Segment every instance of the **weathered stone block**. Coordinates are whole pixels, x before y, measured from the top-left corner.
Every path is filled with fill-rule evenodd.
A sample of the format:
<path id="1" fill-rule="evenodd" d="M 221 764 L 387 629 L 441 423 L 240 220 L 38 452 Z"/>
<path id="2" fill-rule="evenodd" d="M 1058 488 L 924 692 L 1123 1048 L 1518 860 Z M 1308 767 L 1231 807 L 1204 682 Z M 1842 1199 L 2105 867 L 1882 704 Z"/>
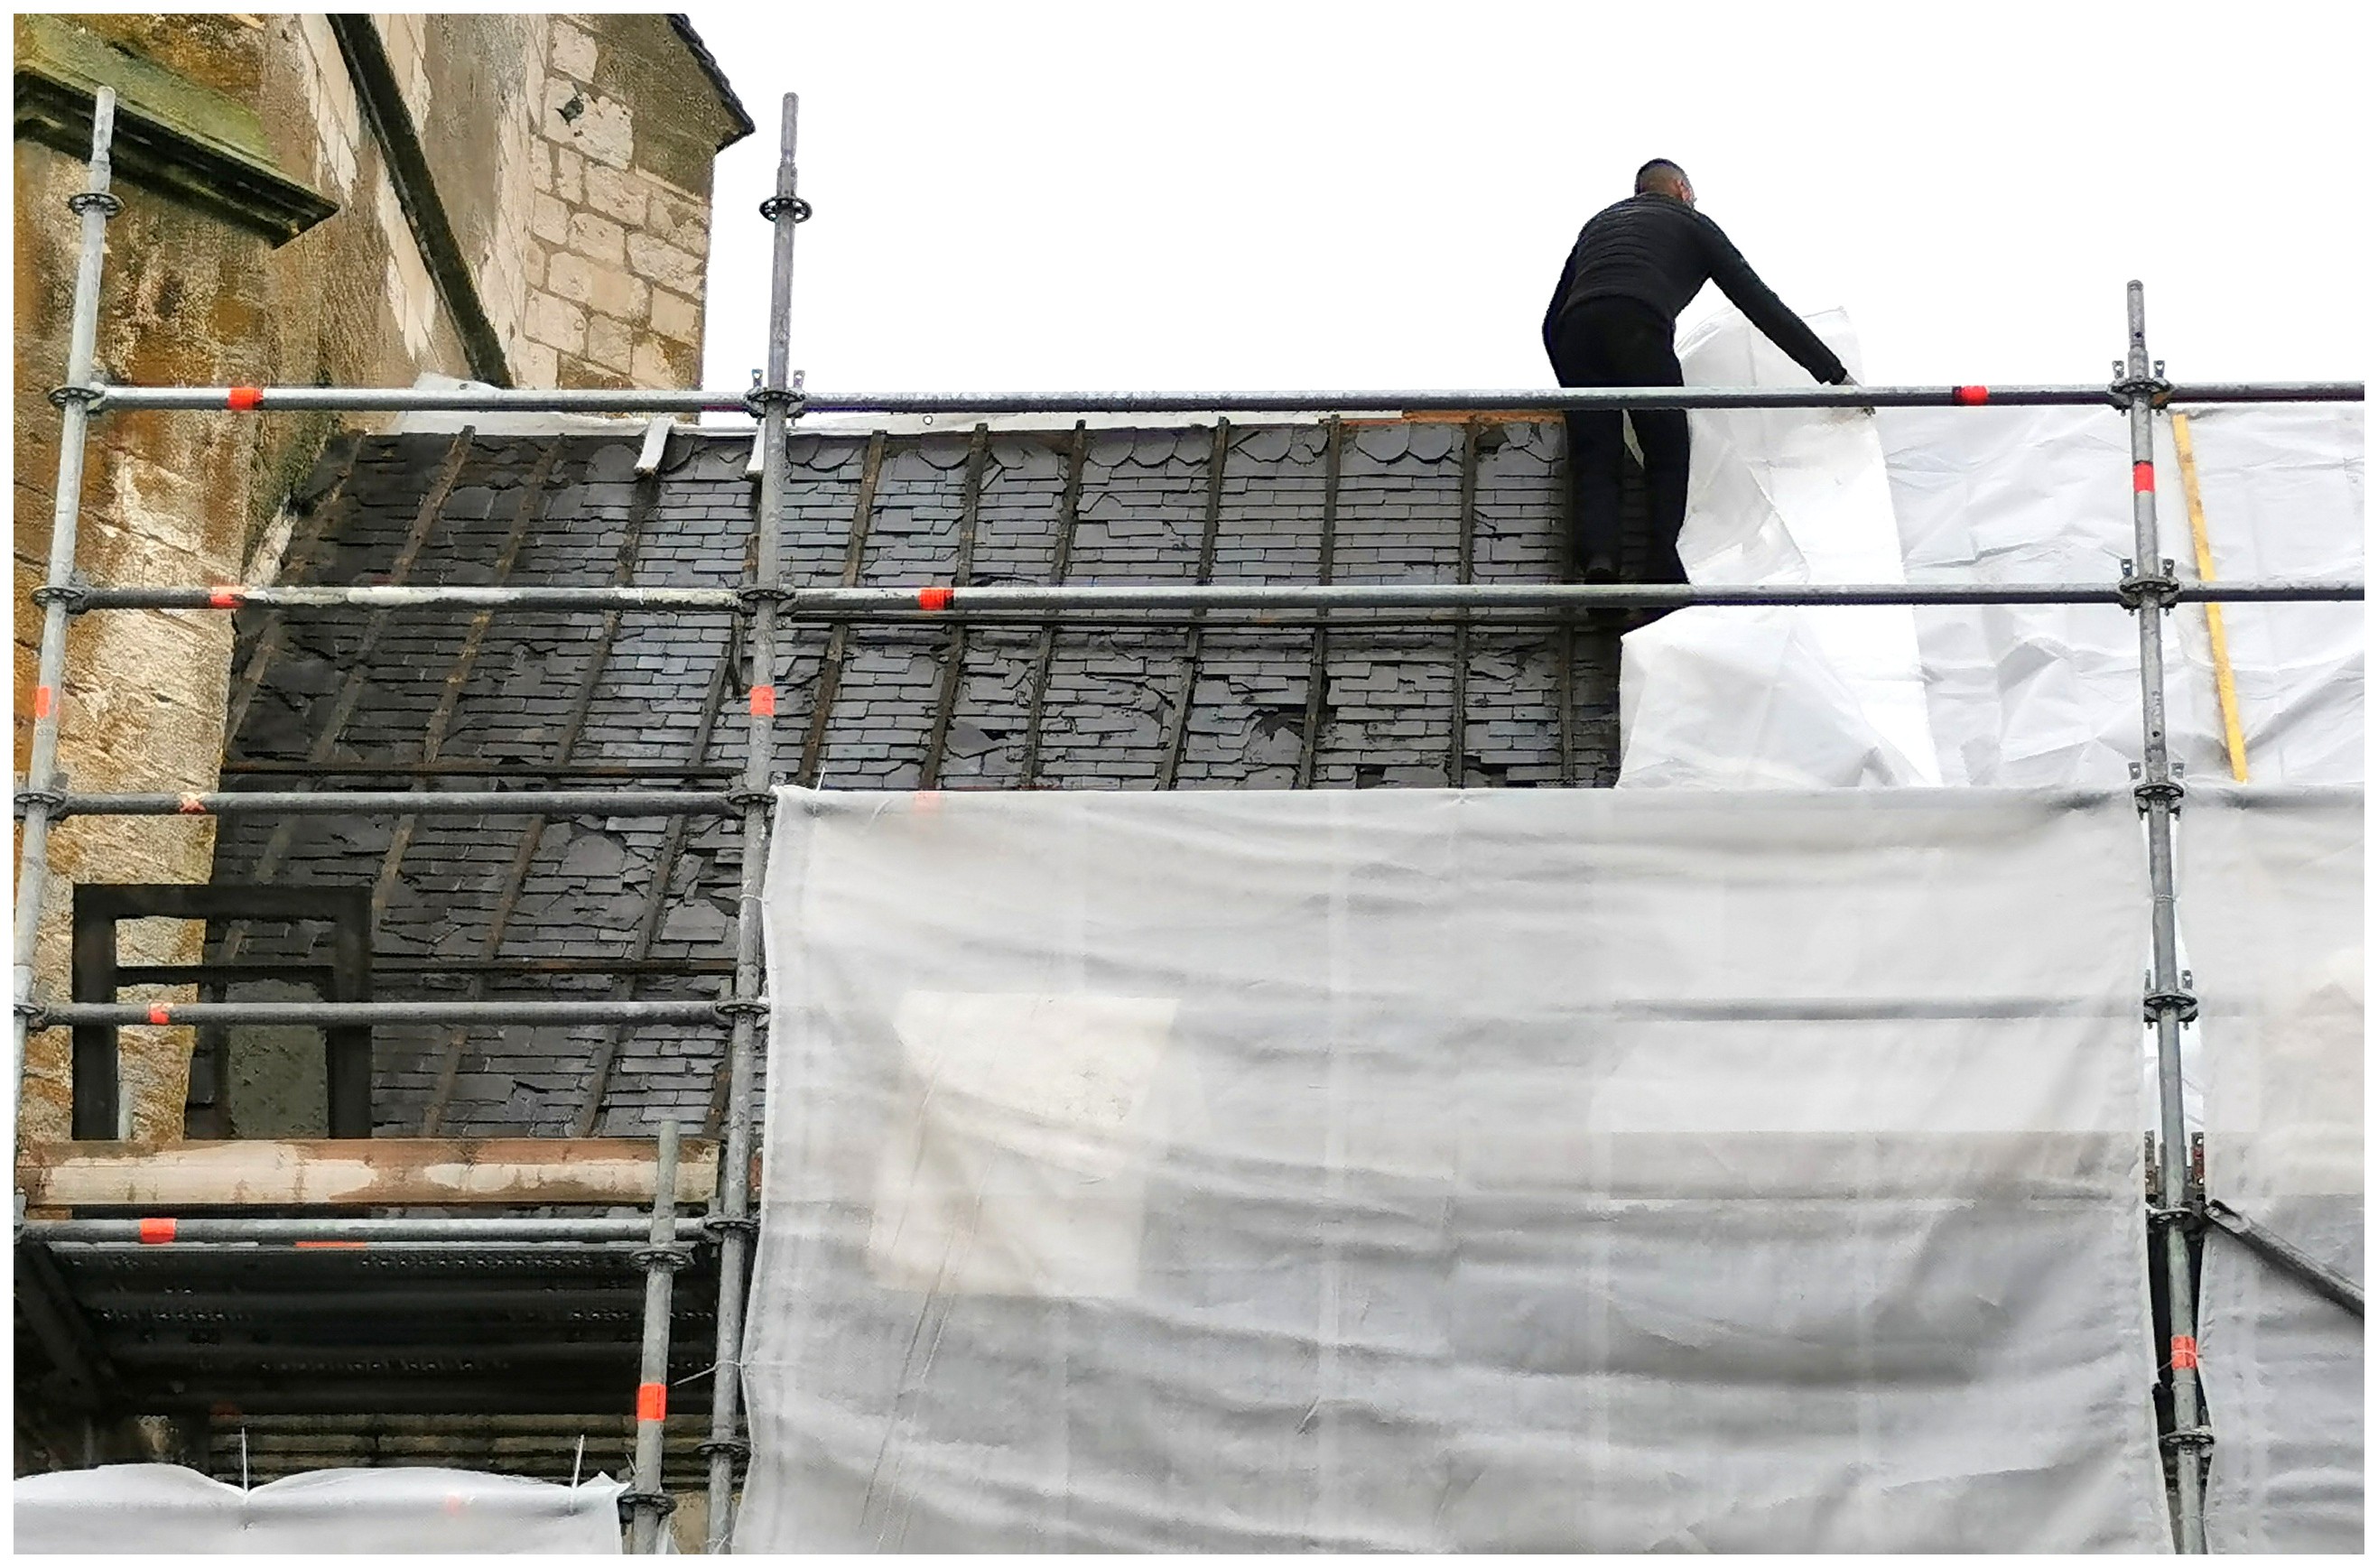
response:
<path id="1" fill-rule="evenodd" d="M 554 177 L 553 193 L 565 202 L 575 205 L 584 200 L 584 159 L 577 150 L 566 144 L 553 146 Z"/>
<path id="2" fill-rule="evenodd" d="M 585 357 L 595 364 L 615 371 L 625 373 L 631 371 L 635 333 L 631 325 L 597 313 L 588 318 Z"/>
<path id="3" fill-rule="evenodd" d="M 648 212 L 643 226 L 653 234 L 678 248 L 698 255 L 706 255 L 709 247 L 708 206 L 684 195 L 664 190 L 655 190 L 650 193 Z"/>
<path id="4" fill-rule="evenodd" d="M 630 233 L 626 243 L 629 262 L 638 275 L 657 285 L 689 295 L 701 295 L 704 286 L 705 263 L 703 257 L 684 252 L 653 236 L 642 233 Z"/>
<path id="5" fill-rule="evenodd" d="M 655 333 L 677 341 L 697 346 L 702 339 L 703 311 L 699 303 L 657 288 L 651 293 L 650 325 Z"/>
<path id="6" fill-rule="evenodd" d="M 558 360 L 557 351 L 551 346 L 522 339 L 510 344 L 508 353 L 516 382 L 522 387 L 551 388 L 558 386 Z"/>
<path id="7" fill-rule="evenodd" d="M 577 150 L 591 162 L 624 170 L 632 163 L 634 135 L 629 106 L 579 87 L 567 80 L 552 80 L 547 83 L 540 131 L 549 141 Z"/>
<path id="8" fill-rule="evenodd" d="M 530 232 L 537 238 L 554 245 L 565 245 L 570 242 L 571 212 L 563 200 L 553 195 L 538 194 L 533 200 L 530 218 Z"/>
<path id="9" fill-rule="evenodd" d="M 614 169 L 598 164 L 588 167 L 585 176 L 585 205 L 629 227 L 640 227 L 645 222 L 647 209 L 646 184 L 635 171 Z"/>
<path id="10" fill-rule="evenodd" d="M 549 30 L 548 63 L 554 70 L 577 78 L 582 83 L 594 80 L 597 45 L 593 38 L 557 17 L 548 20 Z"/>
<path id="11" fill-rule="evenodd" d="M 568 244 L 570 249 L 595 261 L 617 265 L 624 260 L 624 231 L 619 223 L 592 212 L 580 211 L 571 217 L 569 224 Z"/>
<path id="12" fill-rule="evenodd" d="M 620 319 L 641 322 L 649 309 L 650 292 L 644 282 L 616 267 L 607 267 L 570 253 L 559 253 L 549 260 L 546 287 L 554 294 Z"/>
<path id="13" fill-rule="evenodd" d="M 574 304 L 552 292 L 540 291 L 531 295 L 525 316 L 527 336 L 564 352 L 578 353 L 582 351 L 586 328 L 586 314 Z M 567 257 L 557 257 L 555 270 L 559 270 L 558 263 Z"/>

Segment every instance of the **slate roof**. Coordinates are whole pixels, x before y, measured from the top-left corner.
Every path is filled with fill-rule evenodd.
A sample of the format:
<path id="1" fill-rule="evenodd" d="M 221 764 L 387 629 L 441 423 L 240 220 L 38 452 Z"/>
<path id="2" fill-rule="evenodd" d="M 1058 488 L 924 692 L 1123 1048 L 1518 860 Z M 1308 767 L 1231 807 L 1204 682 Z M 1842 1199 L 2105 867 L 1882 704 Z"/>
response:
<path id="1" fill-rule="evenodd" d="M 970 630 L 948 696 L 954 635 L 945 627 L 802 625 L 779 630 L 779 778 L 850 788 L 952 787 L 1435 787 L 1448 784 L 1457 688 L 1463 719 L 1459 783 L 1473 786 L 1601 785 L 1616 774 L 1615 638 L 1544 627 L 1356 628 L 1210 628 L 1195 637 L 1183 627 Z M 1474 464 L 1471 558 L 1477 581 L 1556 581 L 1566 569 L 1560 425 L 1489 417 L 1474 425 L 1429 417 L 1343 425 L 1334 515 L 1327 502 L 1328 425 L 1231 425 L 1217 488 L 1214 422 L 1171 428 L 794 435 L 786 521 L 788 580 L 916 585 L 954 580 L 972 493 L 971 581 L 1074 582 L 1194 581 L 1209 543 L 1213 579 L 1316 581 L 1324 571 L 1336 581 L 1459 580 L 1466 451 Z M 724 787 L 747 741 L 730 616 L 681 615 L 280 615 L 240 611 L 225 787 L 303 787 L 318 781 L 258 767 L 420 764 L 481 768 L 447 787 L 523 784 L 558 767 L 611 771 L 593 783 Z M 381 892 L 374 946 L 378 996 L 707 999 L 725 990 L 740 848 L 728 820 L 293 818 L 222 821 L 215 880 L 375 884 Z M 283 581 L 739 585 L 746 569 L 758 486 L 747 474 L 751 437 L 687 429 L 672 437 L 658 475 L 638 479 L 636 428 L 617 435 L 342 437 L 317 472 Z M 723 1034 L 690 1028 L 444 1030 L 381 1027 L 375 1116 L 387 1134 L 638 1134 L 667 1113 L 714 1132 L 721 1116 Z M 312 928 L 212 931 L 211 956 L 300 957 Z M 320 779 L 328 786 L 403 787 L 386 773 Z M 486 961 L 595 973 L 471 973 Z M 1062 524 L 1078 443 L 1079 474 L 1070 542 Z M 1326 671 L 1316 725 L 1307 725 L 1316 659 Z"/>

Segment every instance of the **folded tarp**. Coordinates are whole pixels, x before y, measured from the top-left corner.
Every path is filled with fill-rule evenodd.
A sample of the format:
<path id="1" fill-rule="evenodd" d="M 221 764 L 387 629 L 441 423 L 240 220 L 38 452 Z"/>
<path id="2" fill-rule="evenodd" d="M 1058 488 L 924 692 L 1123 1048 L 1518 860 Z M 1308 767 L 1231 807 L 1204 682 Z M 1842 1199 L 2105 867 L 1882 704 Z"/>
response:
<path id="1" fill-rule="evenodd" d="M 1484 791 L 781 794 L 766 899 L 773 1011 L 765 1177 L 747 1353 L 752 1452 L 738 1550 L 2166 1550 L 2169 1543 L 2153 1424 L 2135 1037 L 2146 899 L 2126 793 Z"/>
<path id="2" fill-rule="evenodd" d="M 173 1464 L 130 1464 L 18 1478 L 14 1484 L 15 1550 L 19 1553 L 195 1554 L 519 1553 L 619 1554 L 622 1545 L 618 1503 L 625 1486 L 600 1476 L 575 1488 L 522 1478 L 431 1468 L 341 1469 L 294 1475 L 245 1490 Z"/>
<path id="3" fill-rule="evenodd" d="M 1830 787 L 1931 784 L 1940 782 L 1910 610 L 1904 606 L 1729 608 L 1685 608 L 1627 636 L 1623 641 L 1621 787 Z M 1883 453 L 1870 416 L 1852 408 L 1689 410 L 1693 467 L 1678 554 L 1696 585 L 1902 581 L 1900 551 Z M 1809 377 L 1730 306 L 1717 313 L 1678 345 L 1687 384 L 1806 388 Z M 1855 371 L 1859 349 L 1846 315 L 1836 309 L 1809 317 L 1809 325 Z"/>

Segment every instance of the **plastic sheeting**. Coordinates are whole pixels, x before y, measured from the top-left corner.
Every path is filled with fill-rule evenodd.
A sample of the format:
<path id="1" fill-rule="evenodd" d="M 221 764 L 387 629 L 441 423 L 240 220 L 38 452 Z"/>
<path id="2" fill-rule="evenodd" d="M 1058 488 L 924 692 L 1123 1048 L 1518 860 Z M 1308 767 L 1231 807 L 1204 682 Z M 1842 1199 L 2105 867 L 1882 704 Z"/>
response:
<path id="1" fill-rule="evenodd" d="M 1623 641 L 1621 784 L 1699 787 L 1949 785 L 2120 787 L 2141 747 L 2137 629 L 2131 614 L 2112 604 L 1964 607 L 1693 608 L 1671 614 Z M 2134 547 L 2127 421 L 2112 409 L 1692 410 L 1693 469 L 1680 553 L 1694 583 L 2118 581 Z M 2358 579 L 2363 574 L 2362 409 L 2345 405 L 2257 405 L 2192 412 L 2199 495 L 2216 577 Z M 2259 784 L 2327 784 L 2362 782 L 2363 607 L 2358 604 L 2228 604 L 2223 610 L 2251 778 Z M 2204 606 L 2184 605 L 2166 617 L 2167 715 L 2174 755 L 2196 779 L 2229 773 Z M 1807 375 L 1729 307 L 1679 345 L 1687 383 L 1800 387 Z M 2199 578 L 2186 496 L 2168 416 L 2156 425 L 2160 551 L 2185 581 Z M 1845 314 L 1831 310 L 1808 322 L 1855 370 L 1859 350 Z"/>
<path id="2" fill-rule="evenodd" d="M 430 1468 L 330 1469 L 293 1476 L 244 1490 L 180 1466 L 138 1463 L 18 1478 L 14 1486 L 15 1550 L 19 1553 L 169 1554 L 522 1553 L 619 1554 L 622 1547 L 617 1502 L 626 1487 L 605 1477 L 571 1487 L 521 1478 Z"/>
<path id="3" fill-rule="evenodd" d="M 1688 607 L 1629 635 L 1623 640 L 1621 786 L 1799 787 L 1939 784 L 1911 611 L 1904 606 L 1816 608 Z M 1870 417 L 1857 409 L 1689 410 L 1694 459 L 1679 554 L 1695 584 L 1783 584 L 1904 580 L 1884 455 Z M 1806 387 L 1808 374 L 1729 306 L 1687 336 L 1678 352 L 1688 385 Z M 1837 309 L 1808 317 L 1810 327 L 1856 372 L 1859 350 L 1846 315 Z"/>
<path id="4" fill-rule="evenodd" d="M 2188 881 L 2180 907 L 2203 1004 L 2208 1192 L 2351 1279 L 2363 1281 L 2363 804 L 2360 791 L 2196 791 L 2181 819 Z M 2363 1548 L 2363 1339 L 2360 1321 L 2216 1230 L 2206 1234 L 2203 1257 L 2201 1366 L 2215 1435 L 2207 1502 L 2207 1536 L 2216 1551 L 2360 1551 Z"/>
<path id="5" fill-rule="evenodd" d="M 2116 581 L 2134 549 L 2127 421 L 2109 409 L 1881 410 L 1877 413 L 1910 581 Z M 2142 746 L 2136 621 L 2125 610 L 2108 605 L 2010 605 L 1914 611 L 1942 781 L 1984 785 L 2121 785 Z M 2271 406 L 2211 409 L 2192 415 L 2202 507 L 2218 578 L 2362 576 L 2362 418 L 2360 407 Z M 2362 778 L 2362 605 L 2282 603 L 2223 607 L 2252 778 L 2260 784 L 2359 784 Z M 2228 776 L 2204 605 L 2182 605 L 2166 616 L 2167 719 L 2173 753 L 2198 780 Z M 2157 418 L 2156 437 L 2160 550 L 2185 581 L 2198 579 L 2185 495 L 2168 418 Z"/>
<path id="6" fill-rule="evenodd" d="M 860 794 L 782 791 L 766 898 L 773 1011 L 764 1188 L 747 1359 L 753 1451 L 737 1550 L 2168 1549 L 2150 1404 L 2135 1040 L 2144 892 L 2131 802 L 1969 792 L 1370 792 Z"/>

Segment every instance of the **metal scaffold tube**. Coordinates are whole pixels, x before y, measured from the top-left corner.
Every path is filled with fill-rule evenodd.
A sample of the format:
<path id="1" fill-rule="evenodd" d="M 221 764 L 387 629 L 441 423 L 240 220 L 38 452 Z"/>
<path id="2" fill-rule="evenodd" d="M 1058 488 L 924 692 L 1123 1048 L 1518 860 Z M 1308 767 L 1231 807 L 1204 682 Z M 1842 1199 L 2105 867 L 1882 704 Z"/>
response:
<path id="1" fill-rule="evenodd" d="M 724 815 L 735 810 L 735 801 L 720 792 L 643 790 L 423 791 L 240 791 L 195 793 L 65 794 L 41 797 L 54 816 L 120 816 L 483 815 L 597 815 L 621 818 Z M 24 796 L 29 811 L 35 797 Z"/>
<path id="2" fill-rule="evenodd" d="M 714 1025 L 719 1022 L 721 1004 L 709 1001 L 647 1000 L 538 1001 L 449 1001 L 420 999 L 382 999 L 366 1001 L 110 1003 L 69 1002 L 36 1007 L 29 1015 L 38 1026 L 177 1026 L 222 1023 L 325 1026 L 407 1023 L 560 1025 L 592 1023 L 629 1023 Z"/>
<path id="3" fill-rule="evenodd" d="M 330 1216 L 294 1218 L 201 1217 L 152 1217 L 27 1220 L 17 1228 L 18 1240 L 43 1244 L 173 1246 L 272 1245 L 482 1244 L 567 1243 L 594 1245 L 652 1244 L 653 1226 L 643 1218 L 539 1218 L 526 1217 L 382 1218 Z M 704 1235 L 698 1220 L 672 1221 L 672 1241 L 697 1242 Z"/>
<path id="4" fill-rule="evenodd" d="M 2170 1335 L 2166 1361 L 2170 1376 L 2172 1428 L 2163 1440 L 2175 1458 L 2179 1548 L 2184 1553 L 2204 1552 L 2203 1475 L 2210 1431 L 2204 1424 L 2197 1375 L 2198 1342 L 2187 1231 L 2173 1220 L 2189 1207 L 2189 1159 L 2183 1089 L 2180 1026 L 2195 1011 L 2179 966 L 2173 824 L 2181 790 L 2171 765 L 2167 728 L 2162 625 L 2168 598 L 2144 601 L 2138 610 L 2143 736 L 2142 772 L 2135 796 L 2145 820 L 2151 900 L 2152 968 L 2144 1007 L 2156 1031 L 2160 1145 L 2158 1205 L 2166 1221 L 2155 1239 L 2166 1272 Z M 2162 562 L 2156 504 L 2153 417 L 2167 385 L 2146 349 L 2143 285 L 2134 280 L 2128 285 L 2129 347 L 2125 376 L 2132 473 L 2135 561 L 2127 569 L 2140 578 L 2168 581 L 2173 576 Z"/>
<path id="5" fill-rule="evenodd" d="M 976 616 L 1062 617 L 1106 613 L 1170 613 L 1202 617 L 1215 611 L 1452 610 L 1498 611 L 1767 605 L 2128 604 L 2127 589 L 2103 581 L 1985 583 L 1645 584 L 1487 583 L 1272 583 L 853 587 L 760 587 L 753 590 L 380 587 L 213 590 L 197 587 L 77 589 L 77 610 L 234 608 L 239 602 L 281 608 L 369 608 L 380 612 L 491 608 L 523 610 L 652 608 L 730 614 L 771 605 L 775 615 L 804 621 L 944 621 Z M 2364 592 L 2359 581 L 2241 580 L 2179 584 L 2180 602 L 2307 602 L 2359 600 Z"/>
<path id="6" fill-rule="evenodd" d="M 636 1395 L 633 1488 L 628 1497 L 632 1512 L 631 1551 L 648 1555 L 659 1552 L 661 1527 L 675 1505 L 663 1486 L 663 1439 L 667 1407 L 674 1273 L 691 1261 L 691 1253 L 676 1244 L 675 1207 L 679 1157 L 679 1129 L 674 1119 L 666 1119 L 658 1129 L 655 1196 L 647 1245 L 633 1259 L 646 1270 L 640 1374 Z"/>
<path id="7" fill-rule="evenodd" d="M 67 202 L 80 221 L 80 245 L 72 309 L 66 389 L 56 395 L 62 418 L 50 548 L 43 589 L 34 596 L 42 610 L 30 743 L 24 781 L 34 796 L 55 795 L 68 610 L 64 595 L 74 575 L 90 400 L 81 390 L 92 377 L 107 221 L 122 205 L 109 191 L 116 94 L 102 85 L 94 101 L 90 159 L 84 188 Z M 47 865 L 48 835 L 54 813 L 47 799 L 28 798 L 23 811 L 15 913 L 15 1004 L 13 1082 L 21 1105 Z"/>
<path id="8" fill-rule="evenodd" d="M 1640 388 L 1463 389 L 1415 389 L 1245 390 L 987 392 L 819 392 L 795 399 L 801 413 L 1001 414 L 1477 412 L 1507 414 L 1591 408 L 1830 408 L 2121 405 L 2103 386 L 2083 384 L 1964 385 L 1779 388 L 1644 387 Z M 618 414 L 751 412 L 768 401 L 756 393 L 720 391 L 271 387 L 102 386 L 91 388 L 99 411 L 544 412 Z M 2201 383 L 2168 389 L 2162 399 L 2191 403 L 2363 401 L 2360 382 Z"/>
<path id="9" fill-rule="evenodd" d="M 725 1149 L 720 1163 L 715 1213 L 721 1246 L 710 1436 L 703 1446 L 708 1464 L 705 1550 L 724 1553 L 730 1537 L 739 1458 L 749 1452 L 739 1433 L 745 1295 L 756 1233 L 749 1191 L 759 1022 L 765 1013 L 762 910 L 774 768 L 775 596 L 765 592 L 756 600 L 749 628 L 750 713 L 731 1033 L 728 1043 Z M 799 395 L 790 365 L 789 328 L 796 225 L 809 214 L 797 191 L 798 94 L 787 93 L 782 101 L 780 154 L 774 194 L 760 209 L 774 227 L 768 358 L 764 386 L 758 389 L 762 471 L 756 519 L 755 582 L 765 590 L 776 589 L 781 574 L 787 424 Z"/>

